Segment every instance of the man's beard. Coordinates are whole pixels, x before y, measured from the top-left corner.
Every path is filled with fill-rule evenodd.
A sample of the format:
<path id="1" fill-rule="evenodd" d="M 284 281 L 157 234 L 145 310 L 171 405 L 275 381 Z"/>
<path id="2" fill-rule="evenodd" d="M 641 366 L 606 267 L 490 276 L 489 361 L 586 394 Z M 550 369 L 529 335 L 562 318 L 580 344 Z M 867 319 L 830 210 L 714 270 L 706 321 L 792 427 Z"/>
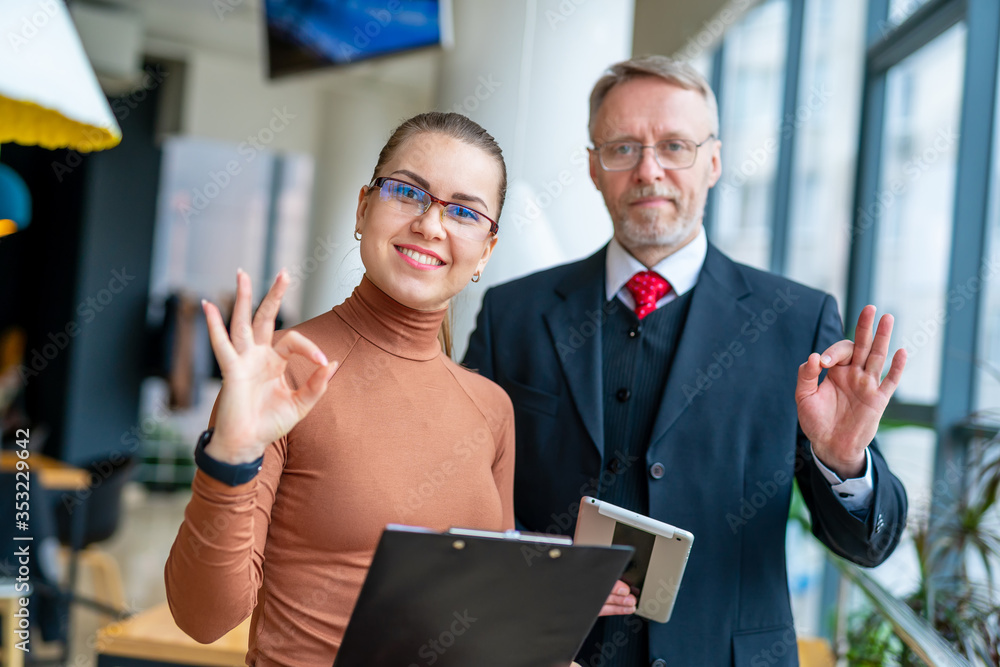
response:
<path id="1" fill-rule="evenodd" d="M 616 208 L 614 219 L 616 229 L 627 247 L 632 248 L 657 246 L 662 247 L 674 247 L 691 237 L 703 214 L 703 206 L 693 211 L 689 210 L 682 198 L 680 192 L 668 186 L 654 184 L 633 189 L 624 195 Z M 665 211 L 658 207 L 630 209 L 629 203 L 647 197 L 663 197 L 670 200 L 676 211 Z"/>

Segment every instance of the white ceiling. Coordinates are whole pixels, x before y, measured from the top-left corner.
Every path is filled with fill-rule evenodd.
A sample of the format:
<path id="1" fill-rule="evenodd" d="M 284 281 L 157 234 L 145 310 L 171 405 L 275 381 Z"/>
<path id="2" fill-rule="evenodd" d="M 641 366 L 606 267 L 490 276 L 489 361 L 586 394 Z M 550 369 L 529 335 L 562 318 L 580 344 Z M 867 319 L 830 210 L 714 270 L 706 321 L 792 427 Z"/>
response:
<path id="1" fill-rule="evenodd" d="M 149 56 L 183 60 L 194 52 L 209 53 L 257 63 L 263 68 L 265 56 L 265 35 L 262 17 L 261 0 L 105 0 L 99 4 L 127 8 L 141 15 L 145 34 L 144 53 Z M 422 84 L 432 81 L 437 72 L 438 54 L 435 50 L 424 50 L 395 57 L 300 75 L 294 78 L 303 81 L 311 81 L 323 89 L 342 86 L 346 79 L 408 86 L 418 82 Z M 77 5 L 85 0 L 76 0 Z"/>
<path id="2" fill-rule="evenodd" d="M 145 34 L 145 53 L 150 56 L 183 60 L 194 51 L 211 53 L 249 61 L 264 62 L 264 33 L 261 8 L 262 0 L 71 0 L 77 3 L 85 2 L 128 8 L 142 15 Z M 633 52 L 637 54 L 653 53 L 676 54 L 694 37 L 718 39 L 717 30 L 719 26 L 725 27 L 733 21 L 712 23 L 727 7 L 732 13 L 726 17 L 741 15 L 758 0 L 635 0 L 635 28 Z M 413 86 L 434 85 L 440 55 L 434 50 L 425 50 L 391 58 L 361 63 L 347 67 L 301 75 L 301 81 L 312 81 L 322 89 L 345 85 L 345 81 L 363 81 Z"/>
<path id="3" fill-rule="evenodd" d="M 697 39 L 702 50 L 712 48 L 717 44 L 725 30 L 760 0 L 635 0 L 635 20 L 633 40 L 633 54 L 653 54 L 676 55 L 686 47 L 690 40 Z"/>

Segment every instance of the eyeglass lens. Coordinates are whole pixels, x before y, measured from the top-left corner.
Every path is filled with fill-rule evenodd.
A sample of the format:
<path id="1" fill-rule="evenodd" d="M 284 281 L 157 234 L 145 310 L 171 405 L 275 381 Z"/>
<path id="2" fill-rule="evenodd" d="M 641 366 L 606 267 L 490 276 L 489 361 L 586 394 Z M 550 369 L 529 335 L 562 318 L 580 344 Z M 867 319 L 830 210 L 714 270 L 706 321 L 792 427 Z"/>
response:
<path id="1" fill-rule="evenodd" d="M 429 193 L 410 184 L 392 179 L 385 179 L 380 189 L 380 198 L 393 205 L 397 209 L 416 216 L 426 212 L 434 201 Z M 475 210 L 453 203 L 443 203 L 443 218 L 450 231 L 469 238 L 483 239 L 490 234 L 491 222 Z"/>
<path id="2" fill-rule="evenodd" d="M 698 146 L 689 140 L 675 139 L 669 139 L 658 142 L 653 148 L 656 161 L 663 169 L 680 169 L 689 167 L 694 163 Z M 644 146 L 638 142 L 613 142 L 603 145 L 600 149 L 600 157 L 605 169 L 618 170 L 631 169 L 641 162 L 642 153 Z"/>

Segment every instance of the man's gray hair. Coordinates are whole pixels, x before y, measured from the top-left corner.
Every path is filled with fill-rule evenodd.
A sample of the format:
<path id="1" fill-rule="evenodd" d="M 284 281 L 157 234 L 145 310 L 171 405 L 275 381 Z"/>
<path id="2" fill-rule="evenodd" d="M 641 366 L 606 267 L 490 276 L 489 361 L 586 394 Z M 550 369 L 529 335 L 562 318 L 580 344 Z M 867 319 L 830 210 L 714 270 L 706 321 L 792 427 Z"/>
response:
<path id="1" fill-rule="evenodd" d="M 653 76 L 684 89 L 697 91 L 704 97 L 713 134 L 717 137 L 719 132 L 719 118 L 717 100 L 709 84 L 700 73 L 687 63 L 658 55 L 648 55 L 635 57 L 612 65 L 594 86 L 590 99 L 589 134 L 593 141 L 597 115 L 609 91 L 617 85 L 636 78 Z"/>

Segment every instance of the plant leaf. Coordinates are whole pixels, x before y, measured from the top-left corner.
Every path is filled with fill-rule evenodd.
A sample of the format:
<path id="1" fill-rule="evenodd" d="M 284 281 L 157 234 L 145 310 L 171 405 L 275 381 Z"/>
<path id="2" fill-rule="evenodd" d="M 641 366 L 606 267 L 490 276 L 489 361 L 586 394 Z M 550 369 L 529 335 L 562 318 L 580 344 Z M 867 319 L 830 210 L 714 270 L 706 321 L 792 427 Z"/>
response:
<path id="1" fill-rule="evenodd" d="M 906 645 L 913 652 L 931 667 L 971 667 L 969 662 L 953 648 L 937 633 L 929 622 L 919 616 L 908 606 L 887 591 L 866 572 L 857 566 L 841 558 L 831 556 L 831 560 L 842 573 L 862 590 L 874 606 L 892 625 L 896 633 Z"/>

